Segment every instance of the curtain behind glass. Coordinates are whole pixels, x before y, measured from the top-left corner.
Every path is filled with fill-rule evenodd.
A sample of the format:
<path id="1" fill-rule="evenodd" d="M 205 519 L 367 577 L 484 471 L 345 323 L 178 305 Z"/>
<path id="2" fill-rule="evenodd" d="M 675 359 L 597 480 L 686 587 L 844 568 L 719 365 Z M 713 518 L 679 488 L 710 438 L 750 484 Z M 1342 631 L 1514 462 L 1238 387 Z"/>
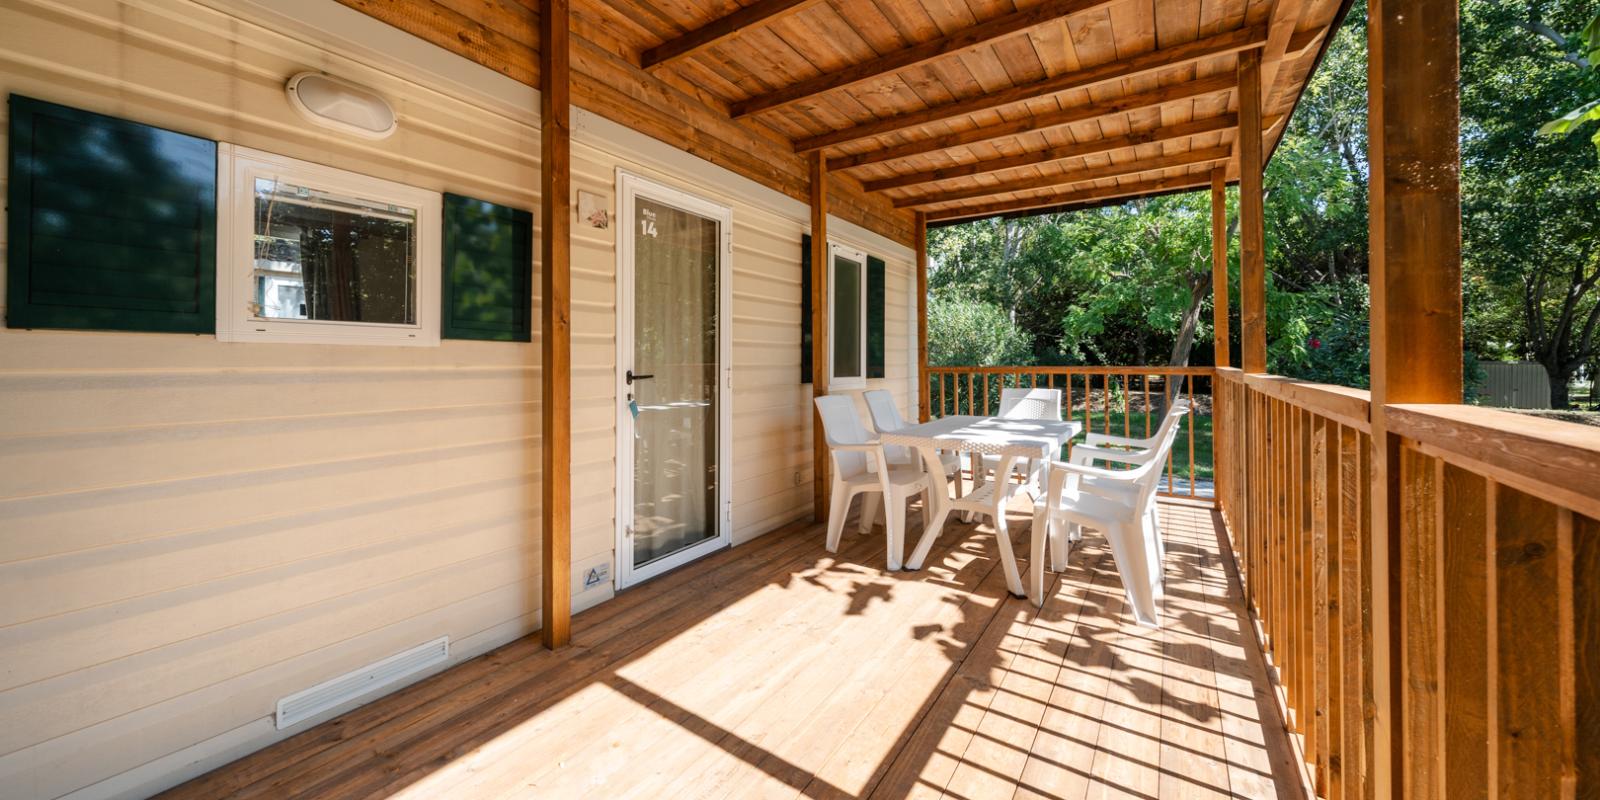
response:
<path id="1" fill-rule="evenodd" d="M 639 412 L 635 425 L 634 462 L 634 561 L 636 567 L 716 536 L 718 381 L 717 319 L 719 223 L 641 197 L 635 202 L 634 234 L 635 314 L 634 373 L 655 375 L 632 385 Z"/>

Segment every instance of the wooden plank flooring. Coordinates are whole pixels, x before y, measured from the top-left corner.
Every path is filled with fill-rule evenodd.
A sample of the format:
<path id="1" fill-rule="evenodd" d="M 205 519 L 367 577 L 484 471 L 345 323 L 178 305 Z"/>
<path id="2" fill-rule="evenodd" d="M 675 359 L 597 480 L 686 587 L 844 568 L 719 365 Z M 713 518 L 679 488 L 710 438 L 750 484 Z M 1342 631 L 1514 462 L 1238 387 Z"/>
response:
<path id="1" fill-rule="evenodd" d="M 1091 532 L 1074 552 L 1041 611 L 1006 593 L 989 526 L 952 524 L 922 572 L 889 574 L 882 569 L 883 535 L 850 536 L 838 555 L 824 552 L 820 525 L 796 525 L 668 574 L 574 618 L 572 648 L 552 654 L 527 637 L 169 791 L 169 798 L 834 798 L 1300 798 L 1299 778 L 1243 614 L 1233 565 L 1224 558 L 1216 516 L 1208 509 L 1169 503 L 1162 510 L 1167 546 L 1164 626 L 1156 631 L 1133 625 L 1108 548 Z M 1027 553 L 1028 519 L 1020 506 L 1011 515 L 1019 553 Z"/>

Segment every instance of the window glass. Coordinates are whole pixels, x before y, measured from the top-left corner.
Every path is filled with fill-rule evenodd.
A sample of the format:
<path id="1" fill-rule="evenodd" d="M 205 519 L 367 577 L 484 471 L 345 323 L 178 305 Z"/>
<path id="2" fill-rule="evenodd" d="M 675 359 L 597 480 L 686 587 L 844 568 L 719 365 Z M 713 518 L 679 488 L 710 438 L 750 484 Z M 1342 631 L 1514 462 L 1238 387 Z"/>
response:
<path id="1" fill-rule="evenodd" d="M 416 324 L 417 294 L 417 210 L 323 191 L 270 178 L 254 179 L 254 233 L 253 314 L 259 318 L 406 325 Z"/>
<path id="2" fill-rule="evenodd" d="M 834 260 L 833 359 L 833 376 L 845 378 L 858 378 L 862 376 L 862 269 L 860 263 L 841 256 L 835 256 Z"/>

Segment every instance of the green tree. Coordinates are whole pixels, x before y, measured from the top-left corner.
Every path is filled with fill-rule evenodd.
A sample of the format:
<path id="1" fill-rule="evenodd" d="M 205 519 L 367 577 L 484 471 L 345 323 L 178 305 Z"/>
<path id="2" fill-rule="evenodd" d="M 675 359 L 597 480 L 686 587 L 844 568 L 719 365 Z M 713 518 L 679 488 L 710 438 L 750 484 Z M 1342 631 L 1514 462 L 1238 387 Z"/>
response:
<path id="1" fill-rule="evenodd" d="M 1462 7 L 1462 172 L 1465 293 L 1468 349 L 1538 360 L 1549 374 L 1553 406 L 1568 406 L 1568 387 L 1578 368 L 1600 356 L 1600 243 L 1597 239 L 1600 179 L 1595 150 L 1580 138 L 1539 136 L 1532 121 L 1547 118 L 1600 93 L 1600 76 L 1557 30 L 1576 30 L 1595 15 L 1592 3 L 1572 0 L 1468 0 Z"/>
<path id="2" fill-rule="evenodd" d="M 1026 337 L 999 307 L 986 302 L 954 296 L 935 296 L 928 305 L 930 363 L 940 366 L 1003 365 L 1026 363 L 1028 352 Z"/>

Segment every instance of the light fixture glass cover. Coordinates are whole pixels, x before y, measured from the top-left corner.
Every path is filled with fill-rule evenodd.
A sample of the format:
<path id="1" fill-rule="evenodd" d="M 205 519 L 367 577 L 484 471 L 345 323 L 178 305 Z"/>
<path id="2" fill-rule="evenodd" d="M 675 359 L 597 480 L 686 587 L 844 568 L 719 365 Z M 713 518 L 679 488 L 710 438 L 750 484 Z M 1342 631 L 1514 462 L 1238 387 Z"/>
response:
<path id="1" fill-rule="evenodd" d="M 397 127 L 397 119 L 393 109 L 385 99 L 369 89 L 335 77 L 315 72 L 302 72 L 291 77 L 285 86 L 290 105 L 309 121 L 320 126 L 368 139 L 383 139 L 393 134 Z"/>

